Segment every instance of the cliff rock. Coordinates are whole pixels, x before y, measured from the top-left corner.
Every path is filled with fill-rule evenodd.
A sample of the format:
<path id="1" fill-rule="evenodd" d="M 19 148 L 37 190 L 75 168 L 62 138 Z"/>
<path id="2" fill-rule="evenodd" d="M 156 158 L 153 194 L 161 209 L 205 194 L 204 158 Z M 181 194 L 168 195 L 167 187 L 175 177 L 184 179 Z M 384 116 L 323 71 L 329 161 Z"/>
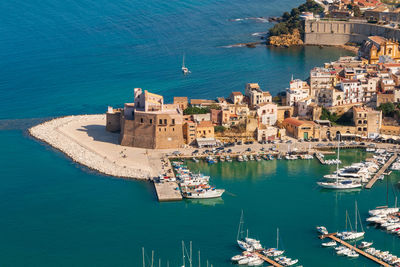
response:
<path id="1" fill-rule="evenodd" d="M 270 45 L 276 46 L 279 47 L 287 47 L 297 45 L 303 45 L 303 40 L 302 42 L 301 36 L 299 30 L 295 29 L 294 29 L 292 34 L 283 34 L 279 36 L 270 36 L 267 43 Z"/>

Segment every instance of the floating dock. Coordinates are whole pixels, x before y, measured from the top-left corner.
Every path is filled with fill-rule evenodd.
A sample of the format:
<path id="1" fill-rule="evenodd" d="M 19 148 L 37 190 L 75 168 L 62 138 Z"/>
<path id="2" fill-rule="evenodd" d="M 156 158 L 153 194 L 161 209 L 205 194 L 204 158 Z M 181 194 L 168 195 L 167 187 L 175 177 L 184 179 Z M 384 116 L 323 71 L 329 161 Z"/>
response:
<path id="1" fill-rule="evenodd" d="M 367 189 L 371 189 L 380 176 L 383 175 L 383 174 L 387 169 L 394 161 L 397 157 L 397 153 L 395 153 L 382 167 L 374 176 L 367 184 L 365 187 Z"/>
<path id="2" fill-rule="evenodd" d="M 271 259 L 258 252 L 255 252 L 256 255 L 260 258 L 273 266 L 278 267 L 284 267 Z"/>
<path id="3" fill-rule="evenodd" d="M 182 200 L 182 197 L 181 192 L 177 183 L 175 182 L 164 182 L 160 183 L 154 182 L 154 184 L 156 192 L 158 199 L 160 202 L 169 201 L 177 201 Z"/>
<path id="4" fill-rule="evenodd" d="M 376 263 L 381 265 L 382 266 L 388 267 L 392 266 L 383 261 L 364 251 L 357 248 L 358 247 L 353 246 L 337 237 L 336 238 L 336 233 L 329 233 L 331 234 L 322 235 L 321 234 L 320 239 L 329 238 L 351 249 L 363 256 L 375 262 Z"/>

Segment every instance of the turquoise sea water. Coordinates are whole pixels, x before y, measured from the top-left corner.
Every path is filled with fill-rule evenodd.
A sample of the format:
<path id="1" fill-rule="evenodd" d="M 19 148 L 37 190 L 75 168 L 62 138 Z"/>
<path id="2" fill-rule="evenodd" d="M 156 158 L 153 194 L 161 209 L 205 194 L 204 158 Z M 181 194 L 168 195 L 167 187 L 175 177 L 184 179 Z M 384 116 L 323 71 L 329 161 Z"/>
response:
<path id="1" fill-rule="evenodd" d="M 28 126 L 51 116 L 104 112 L 107 105 L 118 105 L 132 98 L 133 87 L 140 87 L 163 94 L 169 102 L 174 95 L 187 95 L 198 98 L 227 95 L 233 90 L 242 90 L 246 82 L 258 82 L 273 94 L 286 88 L 291 76 L 306 78 L 310 68 L 349 53 L 340 49 L 314 47 L 283 49 L 260 47 L 254 49 L 221 47 L 232 44 L 258 40 L 251 33 L 266 31 L 271 24 L 249 20 L 233 22 L 229 19 L 278 15 L 301 2 L 296 0 L 214 1 L 92 1 L 86 0 L 64 1 L 15 0 L 0 2 L 0 96 L 2 107 L 0 111 L 0 266 L 141 266 L 141 248 L 145 246 L 148 256 L 153 248 L 157 258 L 161 257 L 163 267 L 170 259 L 170 267 L 180 264 L 180 242 L 193 240 L 195 251 L 201 250 L 203 266 L 207 258 L 215 266 L 231 266 L 228 259 L 239 251 L 234 243 L 241 209 L 245 212 L 246 225 L 252 234 L 268 245 L 274 246 L 276 226 L 280 228 L 281 244 L 291 257 L 299 258 L 305 266 L 373 266 L 365 259 L 350 260 L 332 255 L 331 250 L 320 248 L 314 229 L 316 224 L 323 224 L 333 230 L 343 229 L 346 208 L 353 218 L 354 200 L 358 200 L 362 218 L 368 209 L 385 202 L 385 184 L 380 182 L 370 191 L 339 193 L 319 190 L 314 183 L 332 168 L 319 165 L 317 161 L 221 163 L 212 166 L 189 163 L 190 168 L 212 175 L 214 184 L 227 190 L 222 199 L 210 201 L 185 201 L 173 203 L 157 203 L 152 186 L 145 182 L 132 181 L 99 175 L 71 161 L 61 153 L 29 137 L 25 132 Z M 369 227 L 365 239 L 375 241 L 378 248 L 388 249 L 400 256 L 399 239 Z M 186 53 L 187 63 L 193 73 L 185 79 L 180 72 L 182 53 Z M 347 162 L 359 160 L 365 156 L 361 151 L 345 151 Z M 396 183 L 400 177 L 394 173 L 391 180 Z"/>

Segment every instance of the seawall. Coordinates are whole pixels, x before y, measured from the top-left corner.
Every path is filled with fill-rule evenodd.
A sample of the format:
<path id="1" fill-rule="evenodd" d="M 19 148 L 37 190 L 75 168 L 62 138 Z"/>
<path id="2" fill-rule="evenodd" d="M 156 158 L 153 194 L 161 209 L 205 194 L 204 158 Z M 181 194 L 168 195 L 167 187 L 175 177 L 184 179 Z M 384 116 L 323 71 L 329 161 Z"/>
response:
<path id="1" fill-rule="evenodd" d="M 305 22 L 305 26 L 304 43 L 310 45 L 343 45 L 349 42 L 360 44 L 370 36 L 377 35 L 390 39 L 400 40 L 400 30 L 389 27 L 358 21 L 338 21 L 310 20 Z"/>

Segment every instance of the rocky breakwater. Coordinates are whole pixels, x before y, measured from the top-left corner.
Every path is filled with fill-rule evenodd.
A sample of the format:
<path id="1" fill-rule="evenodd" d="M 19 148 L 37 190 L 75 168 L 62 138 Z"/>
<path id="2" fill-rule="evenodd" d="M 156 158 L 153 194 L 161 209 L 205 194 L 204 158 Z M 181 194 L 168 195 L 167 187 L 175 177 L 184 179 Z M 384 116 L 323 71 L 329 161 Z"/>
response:
<path id="1" fill-rule="evenodd" d="M 303 45 L 304 44 L 302 40 L 301 35 L 298 29 L 294 29 L 292 33 L 290 34 L 283 34 L 276 36 L 270 36 L 267 41 L 267 44 L 270 45 L 278 47 L 287 47 L 299 45 Z"/>
<path id="2" fill-rule="evenodd" d="M 119 177 L 141 179 L 147 179 L 151 177 L 149 167 L 143 164 L 143 168 L 139 168 L 121 164 L 118 160 L 113 159 L 112 156 L 108 156 L 107 152 L 108 148 L 96 151 L 95 141 L 90 137 L 81 140 L 67 134 L 60 128 L 68 127 L 69 124 L 80 125 L 89 125 L 94 121 L 105 121 L 105 114 L 99 115 L 90 115 L 70 116 L 52 119 L 52 120 L 44 122 L 29 129 L 29 133 L 34 137 L 47 143 L 53 147 L 61 151 L 76 162 L 102 173 L 108 175 Z M 111 150 L 121 150 L 120 146 L 115 144 L 109 144 L 109 146 L 113 146 Z M 88 140 L 92 140 L 92 144 L 84 143 Z"/>

